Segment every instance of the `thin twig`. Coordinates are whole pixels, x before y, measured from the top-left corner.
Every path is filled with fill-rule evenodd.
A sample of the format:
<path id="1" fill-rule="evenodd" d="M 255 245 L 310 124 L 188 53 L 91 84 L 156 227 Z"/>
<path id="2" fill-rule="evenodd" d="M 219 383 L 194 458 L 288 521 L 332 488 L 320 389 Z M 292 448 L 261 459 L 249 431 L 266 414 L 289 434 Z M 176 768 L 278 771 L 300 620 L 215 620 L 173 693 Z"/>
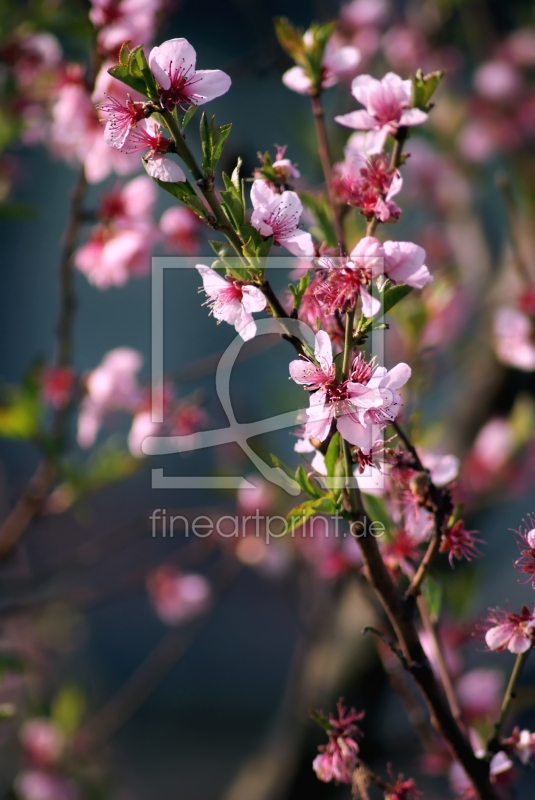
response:
<path id="1" fill-rule="evenodd" d="M 500 749 L 499 740 L 500 734 L 507 715 L 512 702 L 516 696 L 516 685 L 528 656 L 530 651 L 528 649 L 526 652 L 518 654 L 506 689 L 498 719 L 495 724 L 487 748 L 489 752 L 496 752 Z"/>
<path id="2" fill-rule="evenodd" d="M 419 612 L 426 632 L 430 639 L 435 652 L 438 670 L 443 688 L 452 714 L 454 718 L 460 726 L 464 728 L 461 709 L 457 698 L 453 684 L 435 626 L 430 616 L 425 599 L 422 595 L 418 595 L 417 601 Z"/>
<path id="3" fill-rule="evenodd" d="M 332 163 L 329 145 L 325 123 L 325 118 L 320 96 L 315 92 L 311 97 L 312 106 L 318 142 L 318 150 L 324 176 L 329 199 L 333 212 L 335 231 L 339 247 L 344 255 L 346 252 L 346 247 L 340 205 L 338 204 L 333 185 Z"/>

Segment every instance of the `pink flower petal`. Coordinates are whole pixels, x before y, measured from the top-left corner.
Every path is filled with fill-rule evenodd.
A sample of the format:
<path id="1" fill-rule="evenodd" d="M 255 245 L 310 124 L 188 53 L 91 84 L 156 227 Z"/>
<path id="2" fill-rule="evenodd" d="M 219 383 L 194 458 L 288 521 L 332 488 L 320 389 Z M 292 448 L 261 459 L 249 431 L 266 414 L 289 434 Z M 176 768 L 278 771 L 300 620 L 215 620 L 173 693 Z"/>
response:
<path id="1" fill-rule="evenodd" d="M 149 56 L 149 66 L 155 78 L 163 89 L 169 89 L 171 85 L 170 72 L 180 68 L 184 72 L 189 70 L 192 75 L 195 70 L 196 58 L 196 52 L 186 39 L 182 38 L 175 38 L 165 42 L 161 45 L 152 49 Z"/>
<path id="2" fill-rule="evenodd" d="M 159 153 L 155 153 L 142 161 L 148 174 L 152 177 L 162 181 L 171 183 L 182 182 L 186 180 L 185 174 L 179 165 L 172 159 Z"/>

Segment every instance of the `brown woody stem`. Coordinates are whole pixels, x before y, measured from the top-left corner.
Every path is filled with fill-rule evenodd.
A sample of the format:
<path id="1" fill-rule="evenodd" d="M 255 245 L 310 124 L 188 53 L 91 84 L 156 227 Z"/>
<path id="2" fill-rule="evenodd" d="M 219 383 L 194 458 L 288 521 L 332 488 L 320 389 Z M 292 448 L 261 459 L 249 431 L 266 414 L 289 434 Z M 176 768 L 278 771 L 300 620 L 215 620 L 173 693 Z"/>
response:
<path id="1" fill-rule="evenodd" d="M 311 99 L 319 150 L 318 150 L 324 176 L 329 199 L 333 212 L 335 231 L 339 246 L 343 254 L 347 254 L 340 206 L 337 201 L 333 185 L 332 163 L 329 144 L 326 130 L 324 113 L 319 94 L 311 94 Z"/>

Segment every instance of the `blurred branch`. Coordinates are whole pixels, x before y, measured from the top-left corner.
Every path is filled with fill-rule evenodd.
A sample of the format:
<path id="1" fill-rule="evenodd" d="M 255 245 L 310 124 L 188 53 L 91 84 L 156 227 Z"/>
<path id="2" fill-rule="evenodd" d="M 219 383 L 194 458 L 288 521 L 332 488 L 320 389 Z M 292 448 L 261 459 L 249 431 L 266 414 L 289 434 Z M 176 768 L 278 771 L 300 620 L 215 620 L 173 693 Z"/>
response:
<path id="1" fill-rule="evenodd" d="M 505 693 L 498 719 L 494 726 L 492 734 L 487 746 L 488 752 L 497 752 L 500 748 L 499 737 L 508 712 L 511 704 L 516 695 L 516 685 L 528 656 L 530 651 L 528 649 L 526 652 L 517 654 L 516 660 Z"/>
<path id="2" fill-rule="evenodd" d="M 59 367 L 69 366 L 71 362 L 72 348 L 72 328 L 74 308 L 74 299 L 72 283 L 72 258 L 79 229 L 82 223 L 82 206 L 87 184 L 83 165 L 79 172 L 71 198 L 69 217 L 64 237 L 59 265 L 59 282 L 60 308 L 56 332 L 56 344 L 55 365 Z M 35 516 L 39 514 L 45 499 L 53 483 L 57 469 L 55 456 L 46 456 L 40 463 L 34 475 L 7 518 L 0 527 L 0 561 L 7 557 Z M 53 417 L 51 428 L 53 437 L 59 442 L 64 438 L 69 411 L 67 407 L 56 411 Z"/>
<path id="3" fill-rule="evenodd" d="M 81 727 L 76 737 L 75 746 L 84 751 L 100 745 L 116 733 L 148 699 L 180 659 L 195 642 L 208 620 L 216 599 L 220 599 L 221 595 L 232 583 L 241 566 L 234 558 L 225 560 L 215 581 L 216 597 L 205 614 L 186 633 L 182 630 L 172 630 L 163 637 L 129 678 L 99 712 Z"/>
<path id="4" fill-rule="evenodd" d="M 341 208 L 337 201 L 333 185 L 332 165 L 330 149 L 326 130 L 324 113 L 319 94 L 311 94 L 311 100 L 319 148 L 319 155 L 325 179 L 326 187 L 333 214 L 335 230 L 339 248 L 344 255 L 346 254 L 346 247 L 342 219 Z"/>
<path id="5" fill-rule="evenodd" d="M 497 187 L 501 195 L 506 213 L 507 228 L 515 266 L 520 278 L 527 288 L 533 285 L 533 277 L 531 273 L 530 268 L 523 254 L 520 239 L 520 233 L 518 225 L 518 209 L 509 177 L 505 172 L 500 172 L 496 175 L 495 182 Z"/>

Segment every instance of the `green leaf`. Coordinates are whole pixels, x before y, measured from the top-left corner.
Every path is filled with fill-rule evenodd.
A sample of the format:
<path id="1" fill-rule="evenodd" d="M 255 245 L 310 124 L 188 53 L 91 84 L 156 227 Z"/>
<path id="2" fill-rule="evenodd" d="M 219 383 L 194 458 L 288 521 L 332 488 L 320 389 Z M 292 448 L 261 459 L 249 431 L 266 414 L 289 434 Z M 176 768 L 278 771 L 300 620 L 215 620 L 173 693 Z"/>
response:
<path id="1" fill-rule="evenodd" d="M 147 88 L 144 79 L 140 77 L 135 77 L 130 74 L 128 67 L 121 65 L 117 65 L 108 69 L 108 73 L 114 78 L 122 82 L 139 93 L 145 96 L 148 96 Z"/>
<path id="2" fill-rule="evenodd" d="M 211 213 L 202 200 L 197 194 L 192 186 L 188 181 L 173 183 L 162 181 L 150 176 L 159 186 L 188 207 L 202 219 L 206 221 L 212 221 Z"/>
<path id="3" fill-rule="evenodd" d="M 430 101 L 437 88 L 445 75 L 445 71 L 437 71 L 424 75 L 420 68 L 411 78 L 413 90 L 412 97 L 412 106 L 420 109 L 424 111 L 429 111 L 432 106 Z"/>
<path id="4" fill-rule="evenodd" d="M 202 166 L 205 175 L 212 175 L 222 153 L 226 140 L 230 133 L 232 127 L 231 123 L 220 126 L 216 125 L 214 114 L 209 125 L 206 112 L 203 112 L 200 123 L 200 131 L 202 151 L 203 155 Z"/>
<path id="5" fill-rule="evenodd" d="M 443 592 L 441 583 L 428 575 L 425 580 L 422 589 L 423 598 L 429 613 L 433 621 L 436 622 L 439 616 L 442 604 Z"/>
<path id="6" fill-rule="evenodd" d="M 191 105 L 189 109 L 185 113 L 182 118 L 180 124 L 181 130 L 184 131 L 190 120 L 191 120 L 199 107 L 195 105 Z"/>
<path id="7" fill-rule="evenodd" d="M 281 46 L 292 59 L 301 65 L 305 65 L 305 51 L 303 39 L 303 30 L 296 27 L 285 17 L 275 17 L 274 22 L 275 32 L 278 40 Z"/>
<path id="8" fill-rule="evenodd" d="M 325 242 L 331 247 L 337 247 L 338 244 L 329 206 L 323 198 L 319 198 L 306 192 L 299 192 L 299 196 L 304 206 L 314 218 L 316 225 L 316 229 L 312 231 L 316 238 Z"/>
<path id="9" fill-rule="evenodd" d="M 340 457 L 340 434 L 336 431 L 329 444 L 325 457 L 325 464 L 328 477 L 333 477 L 335 472 L 335 467 L 336 463 Z"/>
<path id="10" fill-rule="evenodd" d="M 17 709 L 13 703 L 9 702 L 0 703 L 0 720 L 3 720 L 12 718 L 15 716 Z"/>
<path id="11" fill-rule="evenodd" d="M 147 89 L 147 93 L 150 98 L 154 100 L 158 100 L 158 91 L 156 83 L 147 61 L 143 47 L 143 45 L 140 45 L 132 51 L 132 61 L 131 72 L 137 76 L 138 74 L 144 79 Z"/>
<path id="12" fill-rule="evenodd" d="M 301 278 L 297 287 L 293 284 L 289 284 L 289 288 L 292 293 L 293 297 L 293 305 L 294 309 L 299 309 L 305 292 L 309 284 L 310 280 L 310 272 L 307 271 Z"/>
<path id="13" fill-rule="evenodd" d="M 230 178 L 227 174 L 223 172 L 222 177 L 226 189 L 220 193 L 223 201 L 223 205 L 226 215 L 236 231 L 245 223 L 245 202 L 239 176 L 241 164 L 241 159 L 238 159 L 237 165 Z"/>
<path id="14" fill-rule="evenodd" d="M 368 494 L 364 491 L 362 493 L 362 497 L 365 510 L 371 522 L 378 521 L 384 526 L 387 537 L 390 538 L 391 534 L 391 524 L 390 517 L 388 513 L 383 499 L 376 495 Z"/>
<path id="15" fill-rule="evenodd" d="M 322 497 L 323 494 L 318 485 L 311 480 L 307 474 L 302 464 L 299 464 L 295 474 L 295 479 L 304 493 L 315 499 Z"/>
<path id="16" fill-rule="evenodd" d="M 38 363 L 31 366 L 27 371 L 20 386 L 11 386 L 5 387 L 0 405 L 0 437 L 12 439 L 31 439 L 38 436 L 40 425 L 42 409 L 40 397 L 40 382 L 39 375 L 42 365 Z"/>
<path id="17" fill-rule="evenodd" d="M 79 728 L 85 709 L 86 704 L 84 695 L 78 687 L 71 685 L 65 685 L 59 692 L 54 699 L 51 706 L 51 716 L 58 726 L 67 736 L 71 736 Z"/>
<path id="18" fill-rule="evenodd" d="M 389 285 L 381 291 L 380 296 L 382 303 L 382 307 L 379 313 L 374 318 L 367 318 L 360 328 L 359 333 L 364 334 L 377 325 L 379 320 L 409 294 L 410 294 L 414 288 L 404 284 Z"/>
<path id="19" fill-rule="evenodd" d="M 289 512 L 286 518 L 290 526 L 293 531 L 302 526 L 308 519 L 317 514 L 334 515 L 337 511 L 337 506 L 333 497 L 327 495 L 316 499 L 306 501 L 293 509 Z"/>

